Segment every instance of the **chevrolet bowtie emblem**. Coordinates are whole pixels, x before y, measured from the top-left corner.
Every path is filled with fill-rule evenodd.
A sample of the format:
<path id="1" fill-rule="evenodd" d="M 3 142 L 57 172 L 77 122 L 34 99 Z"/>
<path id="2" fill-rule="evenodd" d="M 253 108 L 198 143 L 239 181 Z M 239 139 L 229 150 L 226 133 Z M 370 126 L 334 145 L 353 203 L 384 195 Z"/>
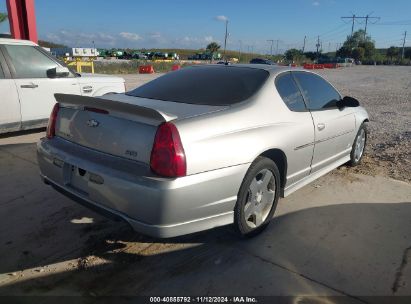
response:
<path id="1" fill-rule="evenodd" d="M 100 123 L 97 121 L 93 119 L 91 119 L 87 121 L 87 126 L 90 127 L 95 127 L 99 126 Z"/>

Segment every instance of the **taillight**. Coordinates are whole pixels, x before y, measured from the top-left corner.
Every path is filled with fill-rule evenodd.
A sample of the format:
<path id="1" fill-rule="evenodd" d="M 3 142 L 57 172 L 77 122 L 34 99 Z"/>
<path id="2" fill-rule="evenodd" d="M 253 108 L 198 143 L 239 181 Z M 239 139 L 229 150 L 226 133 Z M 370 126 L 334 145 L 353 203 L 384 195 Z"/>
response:
<path id="1" fill-rule="evenodd" d="M 50 116 L 47 128 L 46 137 L 49 139 L 53 138 L 55 135 L 56 122 L 59 109 L 59 103 L 56 103 L 54 106 Z"/>
<path id="2" fill-rule="evenodd" d="M 186 175 L 186 159 L 185 154 L 178 131 L 174 124 L 170 123 L 164 123 L 159 126 L 156 134 L 151 155 L 151 159 L 150 164 L 152 171 L 159 175 L 166 177 L 180 177 Z"/>

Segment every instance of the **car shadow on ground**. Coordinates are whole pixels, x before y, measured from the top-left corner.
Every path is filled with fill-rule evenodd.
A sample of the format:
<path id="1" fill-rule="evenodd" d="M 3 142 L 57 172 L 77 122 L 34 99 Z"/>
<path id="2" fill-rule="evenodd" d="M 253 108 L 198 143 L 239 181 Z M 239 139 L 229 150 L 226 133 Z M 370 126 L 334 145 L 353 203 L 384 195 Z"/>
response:
<path id="1" fill-rule="evenodd" d="M 44 127 L 40 128 L 39 128 L 27 130 L 17 131 L 0 134 L 0 140 L 3 139 L 8 138 L 6 139 L 11 139 L 11 138 L 25 135 L 29 135 L 37 133 L 46 131 L 46 128 Z"/>
<path id="2" fill-rule="evenodd" d="M 63 206 L 72 214 L 53 225 L 64 225 L 64 231 L 72 236 L 68 239 L 84 239 L 79 250 L 74 250 L 69 243 L 65 243 L 58 256 L 46 257 L 47 265 L 78 258 L 78 266 L 71 268 L 63 268 L 59 272 L 43 273 L 36 278 L 22 279 L 0 286 L 0 295 L 73 295 L 126 295 L 215 294 L 234 295 L 242 294 L 251 295 L 336 294 L 361 296 L 366 295 L 388 295 L 410 293 L 410 278 L 406 276 L 408 258 L 411 250 L 411 202 L 398 203 L 350 203 L 311 208 L 275 217 L 272 223 L 264 233 L 252 239 L 239 239 L 229 226 L 182 237 L 162 240 L 146 237 L 132 231 L 127 225 L 102 219 L 79 206 Z M 30 258 L 22 265 L 15 265 L 3 270 L 8 272 L 45 265 L 38 259 L 30 265 Z M 69 219 L 73 217 L 93 217 L 98 220 L 79 229 Z M 54 251 L 60 235 L 54 234 L 51 238 L 44 240 L 42 252 Z M 3 255 L 8 255 L 6 245 L 1 250 Z"/>

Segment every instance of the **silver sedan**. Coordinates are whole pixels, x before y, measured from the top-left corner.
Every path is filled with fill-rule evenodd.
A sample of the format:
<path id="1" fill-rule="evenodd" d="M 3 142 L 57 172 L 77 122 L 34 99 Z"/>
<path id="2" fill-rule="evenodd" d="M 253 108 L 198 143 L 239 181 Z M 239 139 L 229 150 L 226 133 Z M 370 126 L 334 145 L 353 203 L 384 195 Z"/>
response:
<path id="1" fill-rule="evenodd" d="M 125 94 L 114 94 L 99 98 L 56 94 L 57 103 L 51 115 L 46 137 L 38 143 L 38 159 L 43 180 L 65 195 L 80 203 L 111 216 L 126 220 L 136 231 L 156 237 L 172 237 L 230 224 L 243 236 L 251 236 L 262 231 L 273 217 L 279 197 L 284 197 L 346 162 L 354 167 L 361 161 L 366 143 L 368 114 L 354 98 L 341 96 L 331 84 L 318 75 L 304 70 L 265 65 L 208 65 L 187 68 L 169 73 Z"/>

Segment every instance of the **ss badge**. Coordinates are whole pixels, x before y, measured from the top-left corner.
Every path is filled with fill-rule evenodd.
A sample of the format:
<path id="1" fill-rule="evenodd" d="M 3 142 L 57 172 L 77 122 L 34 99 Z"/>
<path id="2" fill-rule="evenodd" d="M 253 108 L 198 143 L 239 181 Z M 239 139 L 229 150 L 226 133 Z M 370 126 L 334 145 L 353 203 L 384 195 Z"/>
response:
<path id="1" fill-rule="evenodd" d="M 130 156 L 134 158 L 136 158 L 138 156 L 138 152 L 130 150 L 126 150 L 125 154 Z"/>

